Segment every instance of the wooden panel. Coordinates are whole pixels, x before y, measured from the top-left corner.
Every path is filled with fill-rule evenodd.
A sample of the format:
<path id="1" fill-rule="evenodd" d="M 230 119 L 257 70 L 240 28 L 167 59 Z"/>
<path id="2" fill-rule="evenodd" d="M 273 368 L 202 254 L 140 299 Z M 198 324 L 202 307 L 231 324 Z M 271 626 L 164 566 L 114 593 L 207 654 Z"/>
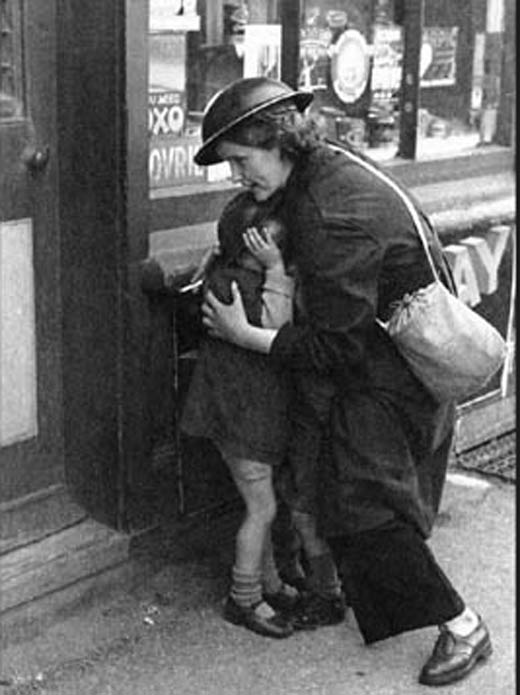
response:
<path id="1" fill-rule="evenodd" d="M 57 167 L 55 2 L 24 3 L 19 0 L 1 2 L 2 16 L 2 69 L 6 68 L 7 82 L 0 87 L 24 102 L 24 108 L 19 108 L 14 116 L 6 115 L 1 94 L 0 161 L 0 218 L 5 225 L 2 234 L 2 362 L 2 446 L 0 450 L 0 467 L 2 478 L 0 502 L 11 501 L 62 481 L 64 476 L 63 458 L 61 368 L 61 304 L 59 273 L 59 227 L 57 211 L 58 190 Z M 23 8 L 20 22 L 13 21 L 9 10 L 15 7 Z M 22 61 L 23 73 L 15 66 Z M 12 84 L 13 64 L 16 84 Z M 41 166 L 31 166 L 37 159 Z"/>
<path id="2" fill-rule="evenodd" d="M 114 525 L 118 522 L 119 425 L 120 409 L 118 400 L 121 390 L 120 354 L 123 337 L 123 297 L 127 263 L 124 225 L 125 165 L 126 150 L 124 82 L 125 68 L 124 2 L 107 3 L 103 0 L 58 0 L 57 27 L 59 48 L 58 75 L 58 116 L 60 139 L 60 162 L 61 280 L 63 303 L 63 349 L 65 454 L 67 461 L 67 479 L 76 497 L 94 517 Z"/>
<path id="3" fill-rule="evenodd" d="M 86 517 L 86 511 L 72 501 L 64 485 L 54 485 L 11 502 L 0 504 L 0 517 L 2 521 L 0 527 L 0 555 L 21 546 L 33 543 L 50 534 L 77 523 Z"/>
<path id="4" fill-rule="evenodd" d="M 0 596 L 0 613 L 40 596 L 56 590 L 122 562 L 128 557 L 129 537 L 112 531 L 92 520 L 88 520 L 80 524 L 48 537 L 40 542 L 7 554 L 0 557 L 0 585 L 2 589 Z"/>

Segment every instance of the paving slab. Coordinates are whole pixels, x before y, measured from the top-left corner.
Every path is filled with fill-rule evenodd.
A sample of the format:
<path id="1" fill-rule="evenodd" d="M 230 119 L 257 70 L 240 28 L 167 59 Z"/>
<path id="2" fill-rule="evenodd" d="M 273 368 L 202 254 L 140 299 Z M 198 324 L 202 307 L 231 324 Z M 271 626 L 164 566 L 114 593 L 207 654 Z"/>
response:
<path id="1" fill-rule="evenodd" d="M 67 695 L 230 695 L 417 695 L 430 689 L 417 683 L 417 675 L 436 638 L 436 627 L 415 631 L 365 647 L 351 612 L 343 625 L 297 634 L 286 640 L 269 640 L 221 620 L 221 605 L 227 586 L 233 534 L 228 533 L 220 543 L 214 522 L 208 524 L 191 546 L 187 538 L 185 552 L 179 554 L 178 543 L 167 535 L 161 540 L 162 565 L 135 586 L 122 591 L 113 599 L 96 603 L 94 596 L 86 606 L 70 613 L 31 640 L 9 645 L 3 650 L 0 673 L 5 685 L 0 691 L 6 695 L 44 694 Z M 515 566 L 514 547 L 515 525 L 515 486 L 454 470 L 448 477 L 441 512 L 430 544 L 438 559 L 462 595 L 487 619 L 495 650 L 490 660 L 464 681 L 438 690 L 449 695 L 512 695 L 515 691 Z M 167 561 L 170 542 L 174 559 Z"/>

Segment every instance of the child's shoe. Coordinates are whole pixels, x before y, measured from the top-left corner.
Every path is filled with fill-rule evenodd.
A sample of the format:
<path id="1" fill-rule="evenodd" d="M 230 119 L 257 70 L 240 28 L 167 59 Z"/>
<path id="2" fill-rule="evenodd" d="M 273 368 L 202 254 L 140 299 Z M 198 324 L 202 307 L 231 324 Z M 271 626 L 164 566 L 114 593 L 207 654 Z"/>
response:
<path id="1" fill-rule="evenodd" d="M 283 616 L 276 612 L 263 600 L 249 607 L 244 607 L 240 606 L 229 596 L 225 603 L 223 615 L 225 620 L 236 625 L 241 625 L 261 635 L 276 638 L 284 638 L 288 637 L 293 633 L 293 629 L 291 625 Z"/>

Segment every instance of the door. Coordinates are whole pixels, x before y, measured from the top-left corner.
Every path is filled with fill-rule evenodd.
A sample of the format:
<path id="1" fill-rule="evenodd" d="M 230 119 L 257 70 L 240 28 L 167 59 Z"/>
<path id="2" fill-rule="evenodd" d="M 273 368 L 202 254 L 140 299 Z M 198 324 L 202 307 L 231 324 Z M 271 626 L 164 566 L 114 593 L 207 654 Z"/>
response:
<path id="1" fill-rule="evenodd" d="M 33 498 L 61 484 L 64 478 L 61 389 L 61 341 L 57 167 L 56 91 L 56 1 L 0 0 L 0 262 L 0 512 L 12 508 L 16 500 Z"/>

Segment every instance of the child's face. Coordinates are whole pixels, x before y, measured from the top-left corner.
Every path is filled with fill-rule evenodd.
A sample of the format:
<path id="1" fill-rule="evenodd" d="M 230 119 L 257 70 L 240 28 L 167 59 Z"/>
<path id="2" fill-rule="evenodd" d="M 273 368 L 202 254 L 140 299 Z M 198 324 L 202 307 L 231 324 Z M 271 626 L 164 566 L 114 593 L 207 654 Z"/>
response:
<path id="1" fill-rule="evenodd" d="M 274 242 L 280 247 L 284 245 L 286 231 L 280 220 L 273 218 L 268 218 L 261 226 L 261 228 L 270 234 Z"/>
<path id="2" fill-rule="evenodd" d="M 281 222 L 277 219 L 271 217 L 263 219 L 259 219 L 257 225 L 247 227 L 244 237 L 244 242 L 246 249 L 240 257 L 240 263 L 244 266 L 249 268 L 260 269 L 273 268 L 283 262 L 283 247 L 286 241 L 285 234 L 285 229 Z"/>
<path id="3" fill-rule="evenodd" d="M 238 259 L 238 263 L 241 267 L 260 272 L 264 270 L 264 267 L 256 257 L 246 249 L 247 250 L 242 251 Z"/>

